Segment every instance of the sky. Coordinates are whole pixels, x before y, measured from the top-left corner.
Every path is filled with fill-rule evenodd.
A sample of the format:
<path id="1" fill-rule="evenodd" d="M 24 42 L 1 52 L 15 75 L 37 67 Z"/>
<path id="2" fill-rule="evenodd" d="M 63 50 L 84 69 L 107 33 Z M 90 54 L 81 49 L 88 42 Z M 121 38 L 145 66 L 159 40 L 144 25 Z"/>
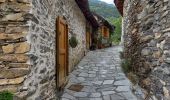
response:
<path id="1" fill-rule="evenodd" d="M 113 1 L 115 0 L 101 0 L 99 1 L 103 1 L 109 4 L 113 4 Z"/>

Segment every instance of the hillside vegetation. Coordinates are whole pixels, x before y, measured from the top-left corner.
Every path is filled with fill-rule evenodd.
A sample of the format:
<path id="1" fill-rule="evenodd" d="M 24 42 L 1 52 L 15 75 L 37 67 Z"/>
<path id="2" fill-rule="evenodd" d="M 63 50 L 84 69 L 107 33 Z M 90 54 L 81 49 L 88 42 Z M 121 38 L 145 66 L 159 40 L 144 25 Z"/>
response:
<path id="1" fill-rule="evenodd" d="M 115 31 L 111 37 L 112 41 L 116 44 L 118 44 L 120 42 L 121 38 L 121 25 L 122 19 L 117 9 L 114 5 L 115 4 L 108 4 L 99 0 L 89 0 L 89 3 L 91 11 L 92 11 L 100 15 L 101 16 L 102 16 L 107 20 L 108 20 L 109 23 L 115 25 L 113 26 L 117 26 L 116 27 Z"/>
<path id="2" fill-rule="evenodd" d="M 91 11 L 93 11 L 97 13 L 105 18 L 111 18 L 109 17 L 114 18 L 112 17 L 116 18 L 120 17 L 120 15 L 116 8 L 113 4 L 108 4 L 99 0 L 89 0 L 90 7 Z"/>

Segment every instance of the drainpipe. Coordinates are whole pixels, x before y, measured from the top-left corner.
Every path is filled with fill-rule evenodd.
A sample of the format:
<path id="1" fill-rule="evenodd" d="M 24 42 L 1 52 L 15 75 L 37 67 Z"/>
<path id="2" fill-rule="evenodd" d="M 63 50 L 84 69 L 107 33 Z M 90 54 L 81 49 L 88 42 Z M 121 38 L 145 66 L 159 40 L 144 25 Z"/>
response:
<path id="1" fill-rule="evenodd" d="M 122 45 L 123 47 L 124 43 L 124 18 L 122 16 L 122 29 L 121 40 L 120 45 Z"/>

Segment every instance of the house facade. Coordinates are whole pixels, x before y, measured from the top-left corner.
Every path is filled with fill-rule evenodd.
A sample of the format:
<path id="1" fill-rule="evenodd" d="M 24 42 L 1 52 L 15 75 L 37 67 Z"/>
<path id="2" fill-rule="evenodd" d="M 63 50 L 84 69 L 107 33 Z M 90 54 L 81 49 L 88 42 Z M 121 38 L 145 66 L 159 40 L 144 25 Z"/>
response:
<path id="1" fill-rule="evenodd" d="M 0 91 L 8 90 L 9 91 L 16 94 L 19 97 L 24 99 L 33 100 L 57 99 L 58 90 L 62 89 L 62 88 L 67 81 L 67 77 L 68 73 L 72 71 L 76 65 L 81 59 L 85 54 L 91 45 L 91 41 L 92 27 L 97 27 L 96 21 L 93 21 L 93 17 L 91 18 L 87 16 L 89 10 L 87 3 L 87 8 L 83 8 L 84 0 L 0 0 L 0 10 L 2 13 L 0 20 L 0 50 L 0 59 L 1 63 L 0 80 Z M 74 37 L 73 42 L 74 47 L 70 46 L 69 42 L 72 37 Z M 91 28 L 87 32 L 87 26 Z M 76 37 L 76 45 L 74 43 Z"/>
<path id="2" fill-rule="evenodd" d="M 87 21 L 86 24 L 86 49 L 89 50 L 90 50 L 90 48 L 92 45 L 92 37 L 93 31 L 93 27 L 89 21 Z"/>
<path id="3" fill-rule="evenodd" d="M 111 38 L 111 34 L 114 32 L 115 26 L 110 24 L 108 21 L 101 16 L 95 13 L 93 13 L 93 15 L 98 23 L 99 25 L 97 32 L 98 38 L 97 47 L 99 48 L 103 48 L 111 46 L 112 43 Z"/>

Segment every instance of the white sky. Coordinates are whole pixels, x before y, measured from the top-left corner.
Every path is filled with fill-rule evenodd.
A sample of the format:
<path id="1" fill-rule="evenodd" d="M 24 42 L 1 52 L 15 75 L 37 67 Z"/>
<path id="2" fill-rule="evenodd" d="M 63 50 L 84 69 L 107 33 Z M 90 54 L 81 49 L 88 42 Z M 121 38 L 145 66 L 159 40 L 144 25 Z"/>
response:
<path id="1" fill-rule="evenodd" d="M 113 1 L 115 0 L 101 0 L 99 1 L 103 1 L 109 4 L 113 4 Z"/>

